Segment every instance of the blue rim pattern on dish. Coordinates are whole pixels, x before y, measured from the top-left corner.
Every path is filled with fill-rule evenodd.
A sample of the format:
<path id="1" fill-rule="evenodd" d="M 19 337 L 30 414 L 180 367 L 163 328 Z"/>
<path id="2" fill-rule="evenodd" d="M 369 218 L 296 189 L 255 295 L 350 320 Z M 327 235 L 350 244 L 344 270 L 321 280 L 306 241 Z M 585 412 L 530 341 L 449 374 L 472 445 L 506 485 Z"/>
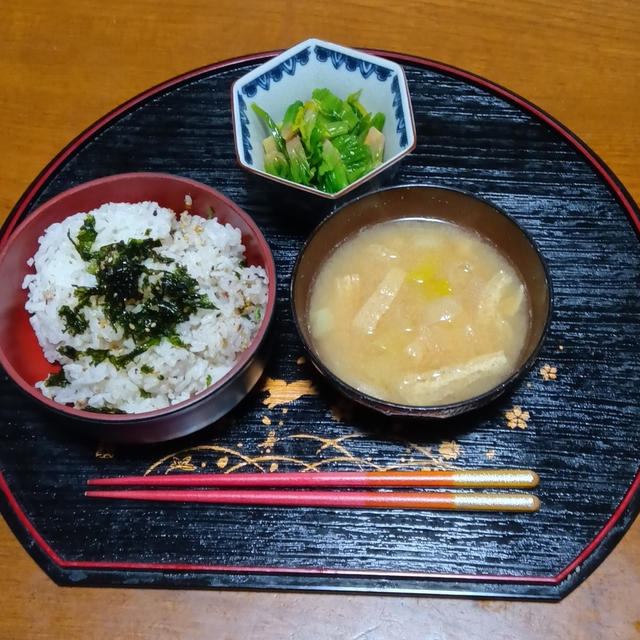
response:
<path id="1" fill-rule="evenodd" d="M 363 78 L 367 79 L 371 74 L 375 72 L 377 79 L 383 82 L 386 81 L 393 72 L 389 68 L 333 50 L 317 45 L 315 47 L 316 59 L 320 62 L 326 62 L 328 59 L 336 70 L 344 63 L 346 69 L 351 72 L 359 71 Z"/>
<path id="2" fill-rule="evenodd" d="M 345 69 L 351 72 L 358 72 L 365 80 L 374 74 L 379 81 L 385 82 L 393 75 L 391 86 L 391 91 L 393 95 L 393 105 L 395 109 L 396 131 L 400 136 L 400 145 L 403 149 L 407 147 L 408 142 L 405 119 L 403 113 L 400 85 L 397 75 L 393 70 L 378 64 L 321 46 L 315 44 L 314 49 L 316 61 L 323 63 L 330 62 L 337 71 L 344 64 Z M 268 91 L 272 82 L 279 82 L 285 74 L 293 76 L 298 65 L 304 66 L 309 63 L 310 53 L 310 47 L 306 47 L 241 87 L 241 93 L 250 98 L 255 97 L 259 88 Z M 244 156 L 247 163 L 253 165 L 246 103 L 240 94 L 238 102 L 241 124 L 241 133 Z"/>
<path id="3" fill-rule="evenodd" d="M 393 105 L 395 109 L 396 127 L 396 131 L 400 136 L 400 147 L 405 148 L 408 144 L 407 135 L 402 103 L 399 81 L 396 74 L 392 80 L 391 89 L 393 96 Z"/>
<path id="4" fill-rule="evenodd" d="M 247 114 L 247 107 L 243 98 L 240 94 L 238 98 L 240 117 L 242 142 L 245 161 L 249 164 L 253 164 L 252 155 L 251 156 L 252 146 L 250 140 L 249 122 Z"/>
<path id="5" fill-rule="evenodd" d="M 259 88 L 268 91 L 272 82 L 279 82 L 285 73 L 291 76 L 295 74 L 296 68 L 299 63 L 302 67 L 309 62 L 310 47 L 306 47 L 267 71 L 242 87 L 242 92 L 249 98 L 254 98 Z"/>

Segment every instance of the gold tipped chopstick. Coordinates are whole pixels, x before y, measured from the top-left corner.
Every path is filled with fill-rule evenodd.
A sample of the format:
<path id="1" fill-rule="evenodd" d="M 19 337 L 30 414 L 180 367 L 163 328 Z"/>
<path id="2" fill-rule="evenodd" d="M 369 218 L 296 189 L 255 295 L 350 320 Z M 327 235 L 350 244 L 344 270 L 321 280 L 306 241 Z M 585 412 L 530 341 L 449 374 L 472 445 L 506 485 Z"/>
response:
<path id="1" fill-rule="evenodd" d="M 201 487 L 261 487 L 265 488 L 288 487 L 292 488 L 341 487 L 405 487 L 480 488 L 523 489 L 537 486 L 539 479 L 535 472 L 528 470 L 489 470 L 478 470 L 440 471 L 436 470 L 406 471 L 309 472 L 208 474 L 184 474 L 160 476 L 135 476 L 115 478 L 96 478 L 88 480 L 88 485 L 95 486 Z"/>
<path id="2" fill-rule="evenodd" d="M 347 508 L 386 508 L 436 510 L 509 511 L 534 512 L 541 506 L 537 497 L 527 493 L 511 493 L 396 491 L 329 491 L 321 489 L 342 488 L 448 488 L 524 489 L 537 486 L 539 479 L 535 472 L 528 470 L 473 470 L 449 471 L 423 470 L 410 471 L 305 472 L 210 474 L 184 474 L 161 476 L 140 476 L 89 479 L 88 485 L 99 488 L 86 491 L 85 496 L 94 498 L 226 504 Z M 143 489 L 113 489 L 113 487 L 137 487 L 147 487 Z"/>
<path id="3" fill-rule="evenodd" d="M 432 493 L 424 492 L 380 492 L 372 491 L 358 492 L 306 491 L 227 489 L 204 490 L 198 489 L 180 490 L 90 490 L 85 493 L 86 497 L 131 500 L 220 504 L 229 504 L 298 507 L 360 508 L 475 511 L 493 511 L 532 512 L 537 510 L 540 504 L 537 497 L 529 494 L 515 493 L 463 493 L 441 492 Z"/>

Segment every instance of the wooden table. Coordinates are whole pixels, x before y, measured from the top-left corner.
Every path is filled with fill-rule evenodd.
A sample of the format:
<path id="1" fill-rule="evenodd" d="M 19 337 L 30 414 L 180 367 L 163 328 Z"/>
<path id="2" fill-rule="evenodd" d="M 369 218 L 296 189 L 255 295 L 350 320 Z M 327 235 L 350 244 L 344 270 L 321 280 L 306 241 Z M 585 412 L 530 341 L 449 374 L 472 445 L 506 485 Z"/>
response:
<path id="1" fill-rule="evenodd" d="M 619 177 L 636 201 L 640 201 L 640 39 L 640 4 L 635 0 L 567 0 L 561 4 L 550 0 L 447 0 L 390 2 L 355 0 L 320 5 L 282 0 L 233 2 L 142 0 L 83 1 L 10 0 L 4 3 L 0 34 L 0 221 L 4 218 L 37 173 L 70 140 L 107 111 L 150 86 L 196 67 L 251 52 L 283 49 L 312 35 L 348 45 L 403 52 L 442 61 L 484 76 L 520 94 L 556 117 L 594 149 Z M 47 578 L 0 522 L 0 638 L 152 638 L 180 636 L 186 638 L 425 638 L 640 638 L 640 522 L 636 522 L 606 561 L 574 592 L 558 604 L 425 598 L 240 592 L 59 588 Z"/>

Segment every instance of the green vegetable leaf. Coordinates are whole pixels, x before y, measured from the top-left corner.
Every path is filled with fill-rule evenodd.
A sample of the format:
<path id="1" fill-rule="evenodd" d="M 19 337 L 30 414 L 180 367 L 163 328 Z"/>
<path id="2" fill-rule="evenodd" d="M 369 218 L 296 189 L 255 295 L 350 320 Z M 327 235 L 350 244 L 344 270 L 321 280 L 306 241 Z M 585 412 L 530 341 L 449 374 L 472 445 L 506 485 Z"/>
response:
<path id="1" fill-rule="evenodd" d="M 265 123 L 270 133 L 275 139 L 278 149 L 282 152 L 284 152 L 285 142 L 278 127 L 269 114 L 253 102 L 251 106 L 254 111 Z"/>
<path id="2" fill-rule="evenodd" d="M 333 144 L 338 151 L 343 162 L 349 183 L 353 182 L 363 176 L 374 168 L 374 160 L 370 148 L 355 135 L 350 134 L 348 135 L 340 136 L 333 140 Z"/>
<path id="3" fill-rule="evenodd" d="M 363 117 L 368 115 L 368 113 L 359 100 L 362 92 L 361 89 L 356 92 L 348 96 L 346 101 L 349 104 Z"/>
<path id="4" fill-rule="evenodd" d="M 290 105 L 285 112 L 280 130 L 283 138 L 287 141 L 299 132 L 295 125 L 296 118 L 300 110 L 304 108 L 302 102 L 298 100 Z"/>
<path id="5" fill-rule="evenodd" d="M 346 169 L 339 152 L 333 144 L 329 140 L 325 140 L 322 147 L 322 162 L 318 170 L 320 184 L 320 188 L 325 191 L 330 193 L 334 193 L 344 188 L 349 184 Z"/>
<path id="6" fill-rule="evenodd" d="M 267 172 L 273 175 L 287 179 L 291 179 L 289 168 L 289 163 L 285 154 L 279 150 L 275 139 L 272 135 L 263 140 L 264 158 L 264 167 Z"/>
<path id="7" fill-rule="evenodd" d="M 332 121 L 345 121 L 350 131 L 357 123 L 358 117 L 353 107 L 346 101 L 341 100 L 327 89 L 317 89 L 312 92 L 312 98 L 318 105 L 320 112 Z"/>
<path id="8" fill-rule="evenodd" d="M 289 165 L 292 179 L 299 184 L 309 185 L 313 174 L 299 135 L 286 142 L 286 148 L 289 159 Z"/>
<path id="9" fill-rule="evenodd" d="M 251 107 L 264 122 L 269 135 L 263 141 L 265 170 L 270 174 L 333 193 L 342 189 L 374 169 L 382 160 L 384 137 L 381 133 L 385 118 L 383 113 L 369 114 L 360 101 L 360 89 L 343 100 L 324 87 L 313 90 L 311 98 L 304 102 L 297 100 L 287 107 L 281 125 L 277 125 L 268 113 L 255 104 Z"/>
<path id="10" fill-rule="evenodd" d="M 353 128 L 352 122 L 345 120 L 330 120 L 320 115 L 318 118 L 318 123 L 321 128 L 323 138 L 327 138 L 331 139 L 337 136 L 349 133 Z"/>
<path id="11" fill-rule="evenodd" d="M 372 117 L 371 122 L 371 126 L 376 128 L 378 131 L 382 132 L 386 119 L 383 113 L 378 112 Z"/>

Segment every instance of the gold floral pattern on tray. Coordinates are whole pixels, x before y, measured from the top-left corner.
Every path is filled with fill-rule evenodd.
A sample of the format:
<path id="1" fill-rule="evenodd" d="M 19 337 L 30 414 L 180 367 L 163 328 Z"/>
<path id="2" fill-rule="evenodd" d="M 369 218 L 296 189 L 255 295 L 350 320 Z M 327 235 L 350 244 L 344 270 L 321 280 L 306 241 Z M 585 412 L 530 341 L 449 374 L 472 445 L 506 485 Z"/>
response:
<path id="1" fill-rule="evenodd" d="M 263 402 L 270 410 L 280 405 L 287 404 L 296 400 L 303 395 L 317 395 L 317 391 L 314 386 L 312 381 L 308 380 L 296 380 L 288 383 L 284 380 L 278 379 L 266 378 L 261 391 L 267 391 L 267 395 Z"/>
<path id="2" fill-rule="evenodd" d="M 399 443 L 399 453 L 395 460 L 375 460 L 371 455 L 361 456 L 356 453 L 363 448 L 357 445 L 358 440 L 370 438 L 370 434 L 364 433 L 349 425 L 356 412 L 356 405 L 339 395 L 327 404 L 327 413 L 333 421 L 345 427 L 350 432 L 332 437 L 323 436 L 312 433 L 287 433 L 282 429 L 290 407 L 282 405 L 295 405 L 298 399 L 306 395 L 319 395 L 311 380 L 297 380 L 291 382 L 267 377 L 259 391 L 267 392 L 262 402 L 268 410 L 260 416 L 255 440 L 239 442 L 230 446 L 223 444 L 201 444 L 163 456 L 148 467 L 144 475 L 155 473 L 196 472 L 209 466 L 223 473 L 231 473 L 247 469 L 266 473 L 293 468 L 304 472 L 346 467 L 361 470 L 387 470 L 433 468 L 456 468 L 455 462 L 460 460 L 465 451 L 455 439 L 447 439 L 428 445 L 422 445 L 403 439 L 401 423 L 389 424 L 388 434 Z M 531 414 L 518 405 L 504 413 L 509 428 L 526 430 Z M 96 458 L 114 459 L 115 447 L 101 443 L 95 453 Z M 556 368 L 546 364 L 540 371 L 555 380 Z M 491 460 L 496 456 L 496 449 L 490 449 L 485 452 L 486 459 Z M 306 441 L 310 447 L 293 446 L 292 441 Z M 296 456 L 286 455 L 290 450 L 296 450 Z M 265 427 L 269 429 L 260 436 L 260 430 Z"/>
<path id="3" fill-rule="evenodd" d="M 505 416 L 507 420 L 507 426 L 512 429 L 518 428 L 523 430 L 527 428 L 530 417 L 530 413 L 527 411 L 523 411 L 520 406 L 515 406 L 510 410 L 505 412 Z"/>
<path id="4" fill-rule="evenodd" d="M 174 471 L 178 471 L 189 472 L 194 471 L 198 468 L 192 463 L 192 455 L 188 455 L 181 458 L 174 456 L 171 459 L 171 461 L 167 469 L 167 474 Z"/>
<path id="5" fill-rule="evenodd" d="M 270 430 L 264 440 L 256 445 L 256 455 L 250 455 L 240 450 L 218 445 L 201 445 L 169 454 L 156 461 L 145 471 L 145 475 L 153 473 L 194 472 L 211 464 L 225 473 L 231 473 L 250 467 L 253 471 L 272 472 L 284 465 L 288 467 L 295 467 L 302 471 L 314 471 L 343 464 L 362 470 L 391 470 L 405 468 L 454 468 L 450 461 L 458 460 L 463 450 L 455 440 L 444 441 L 437 445 L 437 453 L 433 452 L 434 447 L 424 447 L 414 443 L 407 443 L 406 451 L 411 456 L 401 458 L 398 462 L 382 463 L 374 461 L 370 456 L 360 457 L 350 449 L 349 444 L 359 439 L 366 438 L 364 434 L 354 433 L 334 438 L 326 438 L 312 434 L 298 433 L 279 438 L 274 430 Z M 300 459 L 277 453 L 275 449 L 293 439 L 298 440 L 307 440 L 312 446 L 309 459 Z"/>
<path id="6" fill-rule="evenodd" d="M 443 441 L 438 448 L 439 454 L 446 460 L 457 460 L 461 453 L 461 447 L 457 442 L 453 441 Z"/>
<path id="7" fill-rule="evenodd" d="M 115 454 L 115 445 L 112 443 L 100 442 L 97 447 L 95 453 L 95 458 L 105 460 L 109 459 L 113 459 Z"/>
<path id="8" fill-rule="evenodd" d="M 557 367 L 546 364 L 538 370 L 543 380 L 547 381 L 552 380 L 556 380 L 557 376 Z"/>

